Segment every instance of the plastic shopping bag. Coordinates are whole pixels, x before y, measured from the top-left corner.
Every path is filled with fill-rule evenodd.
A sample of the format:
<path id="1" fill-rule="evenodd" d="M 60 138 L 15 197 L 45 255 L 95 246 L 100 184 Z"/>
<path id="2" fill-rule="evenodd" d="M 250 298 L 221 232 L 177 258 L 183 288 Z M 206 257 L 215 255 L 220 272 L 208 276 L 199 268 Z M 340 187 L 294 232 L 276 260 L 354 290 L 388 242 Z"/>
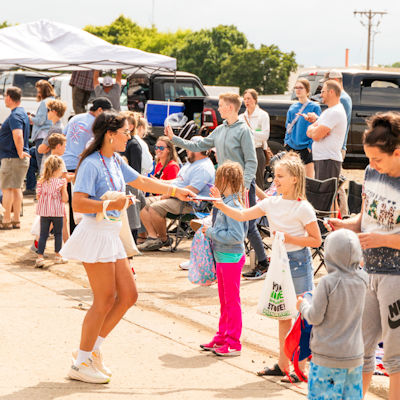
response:
<path id="1" fill-rule="evenodd" d="M 297 314 L 296 305 L 296 295 L 290 269 L 289 261 L 284 244 L 284 234 L 281 232 L 276 232 L 274 238 L 272 246 L 272 251 L 269 269 L 265 279 L 264 284 L 257 308 L 258 313 L 269 317 L 282 320 L 294 318 Z"/>
<path id="2" fill-rule="evenodd" d="M 189 281 L 193 283 L 205 286 L 210 285 L 216 280 L 216 275 L 215 264 L 210 240 L 202 233 L 201 229 L 198 229 L 195 234 L 192 243 L 190 257 L 190 263 L 188 277 Z"/>

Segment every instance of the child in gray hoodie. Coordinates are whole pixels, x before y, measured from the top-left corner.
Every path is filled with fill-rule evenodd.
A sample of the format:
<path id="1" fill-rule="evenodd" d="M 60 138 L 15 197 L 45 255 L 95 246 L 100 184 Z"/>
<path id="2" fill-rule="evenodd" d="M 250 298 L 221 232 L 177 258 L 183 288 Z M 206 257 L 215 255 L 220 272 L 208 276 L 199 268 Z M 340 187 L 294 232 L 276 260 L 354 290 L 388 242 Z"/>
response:
<path id="1" fill-rule="evenodd" d="M 321 278 L 311 300 L 307 298 L 298 298 L 297 307 L 304 318 L 313 326 L 311 334 L 310 345 L 313 357 L 310 365 L 308 385 L 308 399 L 344 399 L 353 400 L 362 399 L 362 371 L 363 357 L 362 318 L 365 296 L 368 283 L 368 274 L 359 268 L 362 252 L 358 237 L 354 232 L 344 229 L 330 233 L 325 242 L 325 260 L 329 274 Z"/>

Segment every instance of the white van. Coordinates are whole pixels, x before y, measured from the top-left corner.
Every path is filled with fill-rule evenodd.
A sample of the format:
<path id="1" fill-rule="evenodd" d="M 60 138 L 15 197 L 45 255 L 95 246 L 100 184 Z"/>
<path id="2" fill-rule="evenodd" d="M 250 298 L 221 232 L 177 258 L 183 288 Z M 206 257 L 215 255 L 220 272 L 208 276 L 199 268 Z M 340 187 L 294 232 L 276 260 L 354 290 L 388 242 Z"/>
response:
<path id="1" fill-rule="evenodd" d="M 45 73 L 25 71 L 16 71 L 11 71 L 0 73 L 0 125 L 9 116 L 10 110 L 5 106 L 4 99 L 4 94 L 10 86 L 15 86 L 21 88 L 22 92 L 21 106 L 24 107 L 25 111 L 35 114 L 39 105 L 36 99 L 37 90 L 35 86 L 36 82 L 42 79 L 48 80 L 53 74 L 49 73 Z"/>

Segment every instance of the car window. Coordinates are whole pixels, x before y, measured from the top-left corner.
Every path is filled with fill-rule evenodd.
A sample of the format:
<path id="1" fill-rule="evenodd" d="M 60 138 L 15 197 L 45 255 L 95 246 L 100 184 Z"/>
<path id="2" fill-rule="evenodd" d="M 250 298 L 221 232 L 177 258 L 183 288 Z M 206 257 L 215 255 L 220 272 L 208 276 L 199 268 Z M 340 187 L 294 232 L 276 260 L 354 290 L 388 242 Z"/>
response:
<path id="1" fill-rule="evenodd" d="M 35 85 L 37 81 L 44 79 L 48 79 L 47 77 L 43 76 L 32 76 L 21 74 L 15 74 L 14 78 L 14 82 L 13 84 L 18 87 L 21 88 L 23 97 L 36 97 L 37 92 L 36 89 Z"/>
<path id="2" fill-rule="evenodd" d="M 173 81 L 163 83 L 164 93 L 165 100 L 174 100 L 179 97 L 193 97 L 198 96 L 197 91 L 195 93 L 195 88 L 192 82 L 176 82 L 176 94 L 175 91 L 175 85 Z M 204 96 L 201 93 L 200 96 Z"/>
<path id="3" fill-rule="evenodd" d="M 319 99 L 320 92 L 322 88 L 322 83 L 319 81 L 322 80 L 324 76 L 324 73 L 311 73 L 309 74 L 299 75 L 298 79 L 299 78 L 306 78 L 310 83 L 310 97 L 316 96 L 317 99 Z M 293 88 L 291 99 L 295 101 L 296 97 L 294 89 Z"/>
<path id="4" fill-rule="evenodd" d="M 361 82 L 361 105 L 377 105 L 385 107 L 394 107 L 398 108 L 400 101 L 400 79 L 364 79 Z"/>

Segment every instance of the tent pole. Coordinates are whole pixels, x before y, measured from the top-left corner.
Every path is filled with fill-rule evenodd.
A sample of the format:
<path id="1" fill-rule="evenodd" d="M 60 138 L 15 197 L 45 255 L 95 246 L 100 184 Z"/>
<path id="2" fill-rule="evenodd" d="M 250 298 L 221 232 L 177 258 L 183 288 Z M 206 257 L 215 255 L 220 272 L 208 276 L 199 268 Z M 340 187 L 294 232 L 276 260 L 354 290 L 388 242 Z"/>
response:
<path id="1" fill-rule="evenodd" d="M 174 71 L 174 87 L 175 99 L 175 101 L 177 97 L 177 93 L 176 78 L 176 68 Z"/>

